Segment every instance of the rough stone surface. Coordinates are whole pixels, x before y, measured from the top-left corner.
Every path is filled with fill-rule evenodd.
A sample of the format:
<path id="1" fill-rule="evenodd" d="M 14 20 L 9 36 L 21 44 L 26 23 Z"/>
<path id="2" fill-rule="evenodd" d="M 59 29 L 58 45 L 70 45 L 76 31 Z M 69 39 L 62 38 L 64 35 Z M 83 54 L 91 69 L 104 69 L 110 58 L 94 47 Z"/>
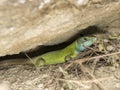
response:
<path id="1" fill-rule="evenodd" d="M 36 47 L 40 45 L 49 45 L 56 44 L 62 42 L 66 40 L 73 35 L 80 31 L 80 30 L 92 25 L 103 26 L 107 25 L 111 22 L 115 20 L 120 18 L 120 0 L 69 0 L 0 0 L 0 56 L 10 55 L 14 54 L 18 54 L 20 52 L 28 50 Z"/>

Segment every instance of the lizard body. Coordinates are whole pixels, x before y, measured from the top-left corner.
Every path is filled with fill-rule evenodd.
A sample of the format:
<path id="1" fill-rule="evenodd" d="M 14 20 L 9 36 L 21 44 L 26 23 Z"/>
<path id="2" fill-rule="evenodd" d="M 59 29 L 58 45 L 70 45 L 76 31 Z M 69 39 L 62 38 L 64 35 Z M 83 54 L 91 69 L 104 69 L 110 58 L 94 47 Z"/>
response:
<path id="1" fill-rule="evenodd" d="M 20 61 L 16 60 L 16 61 L 14 60 L 12 64 L 12 60 L 9 60 L 9 62 L 5 61 L 0 61 L 0 66 L 14 64 L 32 64 L 32 63 L 36 66 L 38 67 L 41 66 L 45 65 L 54 64 L 63 63 L 72 59 L 73 58 L 75 58 L 78 54 L 86 49 L 86 47 L 88 47 L 92 45 L 96 40 L 96 38 L 94 37 L 84 37 L 80 38 L 75 41 L 71 44 L 63 49 L 55 51 L 49 52 L 44 54 L 31 59 L 32 61 L 32 62 L 28 59 L 29 60 L 23 60 L 25 61 L 21 60 L 22 61 L 18 60 Z"/>

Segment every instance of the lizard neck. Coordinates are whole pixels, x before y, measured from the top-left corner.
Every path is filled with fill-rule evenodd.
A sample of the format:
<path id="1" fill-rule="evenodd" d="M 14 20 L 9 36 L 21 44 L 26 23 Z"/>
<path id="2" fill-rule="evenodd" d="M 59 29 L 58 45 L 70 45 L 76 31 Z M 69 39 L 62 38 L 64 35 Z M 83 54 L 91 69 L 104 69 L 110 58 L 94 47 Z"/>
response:
<path id="1" fill-rule="evenodd" d="M 76 42 L 76 52 L 78 52 L 78 53 L 83 51 L 87 49 L 87 47 L 91 46 L 94 42 L 96 39 L 94 40 L 95 39 L 91 40 L 88 40 L 84 42 L 83 43 L 79 41 L 79 38 Z"/>

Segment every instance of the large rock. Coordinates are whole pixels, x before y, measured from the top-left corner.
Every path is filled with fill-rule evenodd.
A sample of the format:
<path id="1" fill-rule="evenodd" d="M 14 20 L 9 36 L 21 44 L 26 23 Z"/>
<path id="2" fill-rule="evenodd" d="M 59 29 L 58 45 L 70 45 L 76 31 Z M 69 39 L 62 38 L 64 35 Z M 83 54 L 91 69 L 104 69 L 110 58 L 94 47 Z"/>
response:
<path id="1" fill-rule="evenodd" d="M 17 54 L 20 52 L 35 48 L 36 47 L 40 45 L 49 45 L 56 44 L 62 42 L 66 40 L 81 30 L 89 26 L 95 25 L 100 26 L 108 25 L 111 22 L 115 20 L 120 18 L 120 0 L 90 0 L 92 1 L 86 0 L 0 0 L 0 56 L 10 55 L 13 54 Z"/>

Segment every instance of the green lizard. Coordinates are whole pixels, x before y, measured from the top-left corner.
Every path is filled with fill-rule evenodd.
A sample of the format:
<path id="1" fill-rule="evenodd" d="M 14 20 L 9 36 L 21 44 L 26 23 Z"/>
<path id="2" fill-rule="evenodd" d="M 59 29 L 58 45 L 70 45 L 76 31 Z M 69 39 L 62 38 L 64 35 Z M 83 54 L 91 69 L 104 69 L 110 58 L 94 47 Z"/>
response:
<path id="1" fill-rule="evenodd" d="M 30 60 L 29 59 L 22 61 L 24 60 L 19 61 L 21 60 L 17 61 L 17 59 L 15 62 L 15 59 L 12 63 L 12 60 L 9 60 L 9 62 L 5 62 L 6 60 L 2 62 L 0 60 L 0 66 L 14 64 L 33 64 L 37 67 L 41 66 L 46 65 L 54 64 L 63 63 L 70 60 L 74 58 L 81 52 L 85 50 L 87 46 L 88 47 L 91 46 L 96 40 L 96 38 L 91 36 L 92 37 L 83 37 L 79 38 L 71 44 L 65 48 L 60 50 L 49 52 L 39 56 L 35 57 Z"/>

